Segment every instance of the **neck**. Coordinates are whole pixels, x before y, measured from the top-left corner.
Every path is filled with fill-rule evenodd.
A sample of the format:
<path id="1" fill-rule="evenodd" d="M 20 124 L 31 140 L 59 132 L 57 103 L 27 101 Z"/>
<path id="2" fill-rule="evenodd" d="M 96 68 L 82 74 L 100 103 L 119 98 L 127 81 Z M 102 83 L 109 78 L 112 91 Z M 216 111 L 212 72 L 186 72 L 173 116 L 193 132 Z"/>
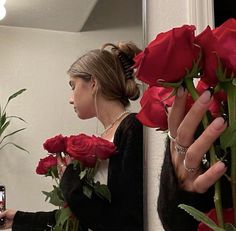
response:
<path id="1" fill-rule="evenodd" d="M 116 118 L 115 120 L 114 118 L 114 121 L 106 127 L 105 128 L 104 132 L 103 133 L 103 134 L 107 133 L 111 128 L 112 130 L 112 128 L 116 123 L 120 122 L 123 118 L 123 117 L 129 113 L 129 111 L 123 111 L 123 112 L 119 114 Z"/>

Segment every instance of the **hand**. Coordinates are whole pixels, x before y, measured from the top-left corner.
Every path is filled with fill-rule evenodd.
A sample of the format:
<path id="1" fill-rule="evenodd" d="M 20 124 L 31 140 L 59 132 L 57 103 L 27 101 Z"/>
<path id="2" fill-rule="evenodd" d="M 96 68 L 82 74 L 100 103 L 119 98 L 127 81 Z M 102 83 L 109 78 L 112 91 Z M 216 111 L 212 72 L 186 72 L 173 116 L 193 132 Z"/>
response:
<path id="1" fill-rule="evenodd" d="M 62 177 L 67 166 L 68 165 L 72 162 L 72 160 L 70 156 L 68 155 L 64 156 L 66 157 L 64 158 L 63 159 L 61 155 L 57 155 L 57 167 L 60 178 Z"/>
<path id="2" fill-rule="evenodd" d="M 3 226 L 0 226 L 0 229 L 7 229 L 12 228 L 13 222 L 13 220 L 17 211 L 8 209 L 9 210 L 4 211 L 0 213 L 0 218 L 5 218 L 5 222 Z"/>
<path id="3" fill-rule="evenodd" d="M 168 119 L 169 129 L 169 133 L 172 138 L 171 141 L 171 156 L 176 175 L 179 181 L 179 187 L 187 191 L 202 193 L 206 192 L 226 171 L 226 167 L 224 163 L 220 161 L 216 163 L 205 172 L 200 168 L 202 159 L 204 155 L 210 148 L 213 143 L 221 134 L 225 129 L 227 125 L 223 117 L 219 117 L 214 120 L 202 133 L 195 141 L 194 139 L 194 135 L 198 126 L 199 125 L 211 102 L 211 92 L 208 90 L 204 92 L 194 104 L 185 116 L 185 108 L 187 93 L 182 87 L 179 87 L 173 106 L 170 111 Z"/>

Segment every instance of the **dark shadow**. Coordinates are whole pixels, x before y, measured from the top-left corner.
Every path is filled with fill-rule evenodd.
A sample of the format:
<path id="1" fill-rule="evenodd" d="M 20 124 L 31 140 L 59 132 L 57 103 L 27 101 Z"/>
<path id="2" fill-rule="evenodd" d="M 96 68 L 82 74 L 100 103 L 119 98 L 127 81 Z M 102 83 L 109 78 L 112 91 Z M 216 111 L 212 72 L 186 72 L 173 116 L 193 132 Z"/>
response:
<path id="1" fill-rule="evenodd" d="M 136 26 L 142 25 L 142 0 L 98 0 L 98 2 L 87 20 L 84 25 L 81 31 L 87 31 L 107 29 L 116 28 L 120 28 Z"/>
<path id="2" fill-rule="evenodd" d="M 236 0 L 214 0 L 214 4 L 215 22 L 215 27 L 217 27 L 223 23 L 225 21 L 230 18 L 235 18 L 236 20 Z"/>

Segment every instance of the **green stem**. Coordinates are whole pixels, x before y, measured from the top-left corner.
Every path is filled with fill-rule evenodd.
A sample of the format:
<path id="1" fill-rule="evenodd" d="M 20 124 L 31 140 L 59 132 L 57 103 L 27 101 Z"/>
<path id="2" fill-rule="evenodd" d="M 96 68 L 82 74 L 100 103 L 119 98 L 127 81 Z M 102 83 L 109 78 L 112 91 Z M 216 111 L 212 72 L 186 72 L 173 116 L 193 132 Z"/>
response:
<path id="1" fill-rule="evenodd" d="M 226 86 L 227 98 L 228 106 L 228 110 L 229 122 L 228 126 L 231 127 L 236 120 L 236 87 L 231 83 L 233 82 L 229 82 Z M 234 224 L 236 227 L 236 147 L 234 146 L 232 147 L 231 148 L 231 181 L 232 195 L 234 214 Z"/>
<path id="2" fill-rule="evenodd" d="M 76 219 L 75 218 L 74 225 L 74 231 L 78 231 L 79 229 L 79 221 Z"/>
<path id="3" fill-rule="evenodd" d="M 59 183 L 57 178 L 53 172 L 54 171 L 51 171 L 52 177 L 55 181 L 58 187 L 59 187 Z"/>
<path id="4" fill-rule="evenodd" d="M 214 198 L 214 200 L 216 211 L 218 222 L 219 226 L 222 228 L 224 227 L 224 223 L 222 211 L 222 207 L 221 190 L 220 182 L 219 180 L 215 183 L 214 187 L 215 191 Z M 186 87 L 188 91 L 191 95 L 194 101 L 196 101 L 198 98 L 199 97 L 193 82 L 193 79 L 187 78 L 184 79 L 184 80 Z M 210 156 L 210 161 L 211 165 L 215 164 L 217 162 L 214 145 L 212 145 L 209 150 Z M 209 124 L 208 118 L 206 114 L 205 114 L 202 120 L 202 123 L 205 130 Z"/>

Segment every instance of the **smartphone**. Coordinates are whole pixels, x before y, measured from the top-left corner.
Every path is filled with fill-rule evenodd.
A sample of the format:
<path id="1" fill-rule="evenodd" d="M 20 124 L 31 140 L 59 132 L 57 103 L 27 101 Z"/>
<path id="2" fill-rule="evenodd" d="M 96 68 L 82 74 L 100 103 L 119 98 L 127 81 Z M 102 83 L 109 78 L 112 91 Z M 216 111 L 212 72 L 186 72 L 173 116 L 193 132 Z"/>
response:
<path id="1" fill-rule="evenodd" d="M 1 185 L 0 186 L 0 212 L 3 212 L 6 208 L 6 191 L 5 186 Z M 0 220 L 0 226 L 4 225 L 5 220 L 6 219 L 2 218 Z"/>

